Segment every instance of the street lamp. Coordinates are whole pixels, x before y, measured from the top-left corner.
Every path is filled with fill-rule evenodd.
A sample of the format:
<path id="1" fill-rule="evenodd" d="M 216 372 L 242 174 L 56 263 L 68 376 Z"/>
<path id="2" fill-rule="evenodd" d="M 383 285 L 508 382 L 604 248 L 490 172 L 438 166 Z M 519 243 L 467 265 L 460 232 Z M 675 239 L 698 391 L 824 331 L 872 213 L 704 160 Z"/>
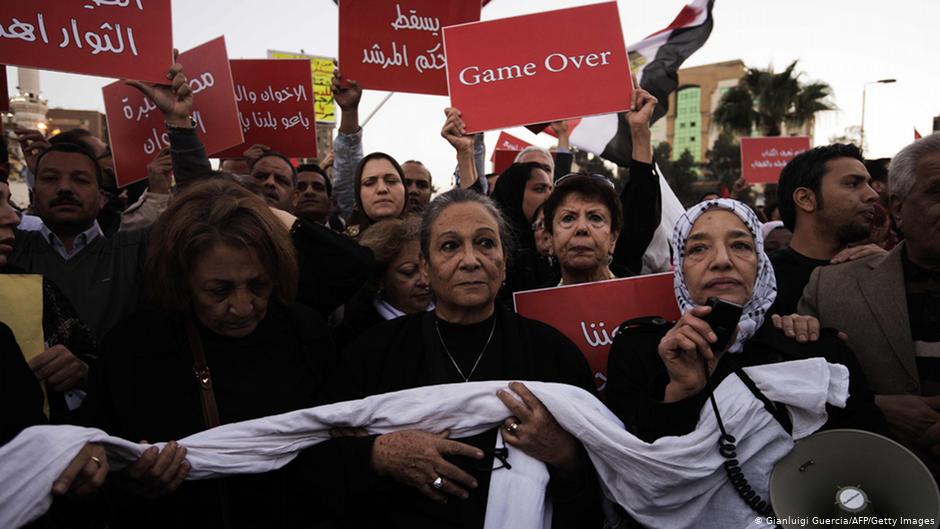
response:
<path id="1" fill-rule="evenodd" d="M 864 83 L 863 88 L 863 94 L 862 109 L 860 133 L 860 147 L 863 153 L 865 149 L 864 140 L 864 131 L 865 109 L 866 96 L 867 86 L 874 84 L 891 84 L 896 82 L 896 79 L 890 78 L 892 79 L 883 79 Z"/>

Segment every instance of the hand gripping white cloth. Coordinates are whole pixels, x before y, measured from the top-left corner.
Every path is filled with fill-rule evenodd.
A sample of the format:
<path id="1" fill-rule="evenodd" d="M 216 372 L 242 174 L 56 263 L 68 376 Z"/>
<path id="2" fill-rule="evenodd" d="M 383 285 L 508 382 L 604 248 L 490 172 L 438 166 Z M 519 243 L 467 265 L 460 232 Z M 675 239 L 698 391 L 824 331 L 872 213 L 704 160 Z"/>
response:
<path id="1" fill-rule="evenodd" d="M 645 525 L 659 527 L 747 527 L 756 517 L 737 495 L 722 469 L 724 459 L 717 451 L 718 428 L 711 406 L 704 406 L 696 429 L 688 435 L 662 438 L 649 445 L 625 431 L 621 422 L 594 396 L 576 387 L 553 383 L 525 382 L 526 386 L 546 405 L 561 426 L 580 440 L 594 463 L 605 494 Z M 204 479 L 234 474 L 268 472 L 289 463 L 300 450 L 328 439 L 331 427 L 363 426 L 375 434 L 411 429 L 430 431 L 449 430 L 453 439 L 478 434 L 501 423 L 510 413 L 494 394 L 508 383 L 494 381 L 423 387 L 220 426 L 179 440 L 187 449 L 192 470 L 188 479 Z M 791 449 L 794 441 L 815 432 L 827 420 L 826 403 L 843 408 L 848 397 L 848 372 L 845 367 L 817 358 L 744 369 L 768 398 L 787 405 L 793 424 L 793 437 L 787 434 L 735 374 L 726 378 L 714 393 L 727 430 L 738 439 L 738 460 L 752 487 L 765 498 L 772 466 Z M 70 426 L 37 426 L 25 430 L 0 449 L 0 527 L 19 527 L 39 517 L 50 507 L 52 484 L 87 441 L 106 444 L 112 469 L 120 469 L 149 447 L 113 437 L 100 430 Z M 494 471 L 489 491 L 485 528 L 545 529 L 551 527 L 551 506 L 546 495 L 548 472 L 544 465 L 518 450 L 510 449 L 512 469 Z"/>

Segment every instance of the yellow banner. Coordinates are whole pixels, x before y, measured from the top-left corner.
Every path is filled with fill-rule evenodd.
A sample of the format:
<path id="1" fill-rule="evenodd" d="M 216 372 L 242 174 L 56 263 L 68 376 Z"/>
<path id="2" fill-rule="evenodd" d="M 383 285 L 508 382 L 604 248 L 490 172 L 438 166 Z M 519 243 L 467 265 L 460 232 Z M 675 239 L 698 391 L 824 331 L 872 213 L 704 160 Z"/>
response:
<path id="1" fill-rule="evenodd" d="M 311 63 L 312 82 L 315 104 L 316 121 L 323 123 L 336 123 L 335 106 L 331 88 L 334 66 L 334 59 L 297 53 L 274 51 L 268 50 L 268 57 L 275 59 L 309 59 Z"/>
<path id="2" fill-rule="evenodd" d="M 43 321 L 43 302 L 42 275 L 0 274 L 0 320 L 11 329 L 24 356 L 29 360 L 45 351 L 42 319 Z"/>

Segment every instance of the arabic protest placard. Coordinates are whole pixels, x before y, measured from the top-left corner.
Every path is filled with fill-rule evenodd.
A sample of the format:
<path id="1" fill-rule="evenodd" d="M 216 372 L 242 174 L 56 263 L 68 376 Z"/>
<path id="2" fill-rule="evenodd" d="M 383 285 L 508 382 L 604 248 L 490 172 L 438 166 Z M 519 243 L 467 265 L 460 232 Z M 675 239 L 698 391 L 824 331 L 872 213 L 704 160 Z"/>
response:
<path id="1" fill-rule="evenodd" d="M 339 51 L 340 65 L 344 78 L 355 80 L 362 88 L 439 95 L 447 95 L 446 63 L 442 39 L 442 27 L 480 20 L 481 4 L 480 0 L 339 0 Z"/>
<path id="2" fill-rule="evenodd" d="M 323 57 L 296 53 L 268 50 L 268 58 L 275 59 L 304 59 L 310 61 L 314 98 L 316 119 L 317 123 L 336 123 L 335 103 L 332 91 L 332 79 L 335 66 L 333 58 Z"/>
<path id="3" fill-rule="evenodd" d="M 673 272 L 627 278 L 514 293 L 515 308 L 520 315 L 547 323 L 555 328 L 575 343 L 584 354 L 594 375 L 599 390 L 603 391 L 606 381 L 608 354 L 620 324 L 630 319 L 651 316 L 659 316 L 669 320 L 676 320 L 680 315 L 673 288 Z"/>
<path id="4" fill-rule="evenodd" d="M 622 111 L 630 108 L 632 89 L 629 66 L 616 1 L 592 5 L 444 28 L 444 40 L 448 63 L 448 83 L 452 106 L 460 109 L 468 133 Z M 591 28 L 572 32 L 571 28 Z"/>
<path id="5" fill-rule="evenodd" d="M 219 37 L 179 55 L 178 60 L 183 67 L 194 95 L 193 118 L 196 122 L 196 130 L 209 156 L 243 142 L 242 128 L 239 120 L 234 88 L 224 37 Z M 104 87 L 103 92 L 118 186 L 122 187 L 148 177 L 147 166 L 161 149 L 170 147 L 163 115 L 151 100 L 134 88 L 119 81 Z"/>
<path id="6" fill-rule="evenodd" d="M 154 82 L 166 82 L 165 74 L 172 62 L 171 0 L 32 0 L 17 2 L 4 0 L 0 23 L 0 63 L 34 68 Z"/>
<path id="7" fill-rule="evenodd" d="M 810 138 L 805 136 L 794 136 L 790 137 L 745 137 L 740 139 L 741 161 L 741 173 L 744 180 L 750 183 L 777 183 L 781 172 L 788 162 L 801 153 L 811 149 Z"/>
<path id="8" fill-rule="evenodd" d="M 289 157 L 317 157 L 316 122 L 309 60 L 279 59 L 230 60 L 240 123 L 244 137 L 244 144 L 216 154 L 220 157 L 239 157 L 253 144 L 262 144 Z"/>

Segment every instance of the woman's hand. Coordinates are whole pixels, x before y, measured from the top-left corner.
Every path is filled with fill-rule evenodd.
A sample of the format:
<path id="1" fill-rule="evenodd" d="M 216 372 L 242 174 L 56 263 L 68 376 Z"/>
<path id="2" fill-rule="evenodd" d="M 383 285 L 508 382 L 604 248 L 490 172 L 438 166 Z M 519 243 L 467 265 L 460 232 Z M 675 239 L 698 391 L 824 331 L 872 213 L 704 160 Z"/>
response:
<path id="1" fill-rule="evenodd" d="M 372 466 L 378 475 L 391 477 L 399 482 L 417 489 L 434 501 L 446 504 L 447 498 L 444 493 L 466 499 L 469 495 L 466 489 L 476 488 L 478 484 L 474 478 L 455 465 L 445 460 L 444 455 L 454 455 L 468 457 L 481 460 L 485 454 L 479 449 L 469 445 L 447 439 L 446 432 L 437 435 L 419 431 L 410 430 L 382 435 L 375 440 L 372 453 Z M 433 485 L 439 477 L 442 481 L 440 489 Z"/>
<path id="2" fill-rule="evenodd" d="M 136 88 L 152 101 L 163 114 L 168 125 L 180 128 L 192 128 L 191 116 L 193 103 L 193 92 L 183 71 L 182 65 L 177 62 L 179 51 L 174 49 L 173 54 L 174 63 L 166 74 L 172 86 L 146 84 L 139 81 L 126 81 L 127 84 Z"/>
<path id="3" fill-rule="evenodd" d="M 100 444 L 87 443 L 70 463 L 53 484 L 53 494 L 58 495 L 63 495 L 67 493 L 78 497 L 90 495 L 102 487 L 109 471 L 107 456 L 104 448 Z"/>
<path id="4" fill-rule="evenodd" d="M 510 388 L 519 398 L 504 390 L 497 391 L 497 396 L 515 416 L 505 419 L 503 437 L 508 444 L 521 450 L 530 456 L 552 466 L 570 472 L 575 470 L 578 464 L 576 439 L 562 428 L 543 404 L 522 383 L 512 382 Z"/>
<path id="5" fill-rule="evenodd" d="M 467 134 L 460 110 L 452 107 L 445 108 L 445 123 L 442 129 L 441 134 L 455 149 L 459 153 L 473 153 L 473 136 Z"/>
<path id="6" fill-rule="evenodd" d="M 669 374 L 670 381 L 666 388 L 664 403 L 676 402 L 698 393 L 706 386 L 706 381 L 702 359 L 707 360 L 710 374 L 714 369 L 718 359 L 709 346 L 717 340 L 717 336 L 708 324 L 702 319 L 712 311 L 711 307 L 698 306 L 684 314 L 676 324 L 660 341 L 658 352 Z"/>
<path id="7" fill-rule="evenodd" d="M 185 458 L 187 449 L 170 440 L 164 447 L 162 451 L 155 447 L 148 448 L 138 460 L 127 467 L 124 472 L 124 476 L 128 478 L 130 487 L 136 492 L 146 497 L 153 498 L 161 497 L 174 491 L 182 484 L 191 469 L 190 465 Z"/>

